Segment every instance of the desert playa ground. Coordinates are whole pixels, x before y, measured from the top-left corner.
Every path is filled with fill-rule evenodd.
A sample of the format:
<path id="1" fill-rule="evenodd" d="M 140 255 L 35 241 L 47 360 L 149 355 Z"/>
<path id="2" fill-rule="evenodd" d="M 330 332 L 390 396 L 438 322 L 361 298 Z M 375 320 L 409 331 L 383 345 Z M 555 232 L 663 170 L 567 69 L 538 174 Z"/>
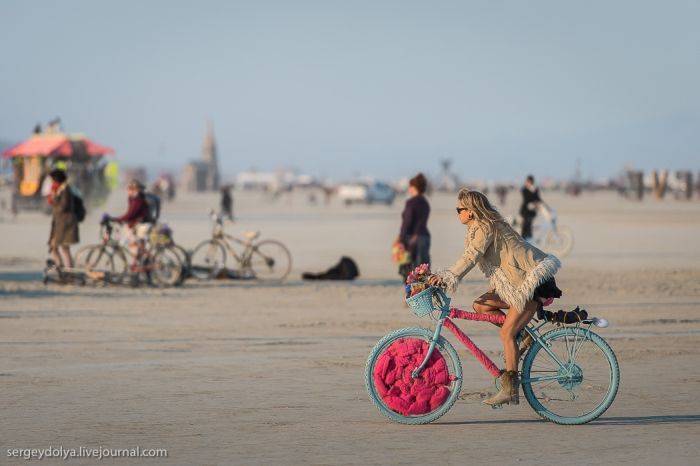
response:
<path id="1" fill-rule="evenodd" d="M 462 350 L 465 379 L 460 402 L 436 424 L 414 427 L 393 424 L 381 416 L 368 399 L 363 382 L 364 361 L 376 340 L 393 329 L 432 323 L 415 318 L 402 304 L 400 284 L 388 254 L 397 231 L 401 205 L 345 208 L 340 205 L 308 205 L 303 194 L 271 200 L 255 194 L 236 195 L 238 222 L 227 229 L 234 234 L 251 228 L 287 243 L 294 257 L 293 275 L 283 286 L 227 282 L 189 283 L 175 289 L 143 289 L 44 285 L 39 281 L 49 220 L 38 213 L 0 222 L 0 403 L 3 421 L 0 427 L 0 464 L 17 464 L 23 461 L 5 457 L 8 448 L 81 447 L 168 448 L 168 458 L 141 460 L 150 464 L 616 464 L 698 464 L 700 427 L 700 202 L 648 201 L 634 203 L 604 192 L 574 199 L 553 194 L 546 197 L 576 234 L 576 244 L 556 279 L 565 294 L 555 308 L 581 306 L 611 322 L 611 327 L 598 331 L 616 351 L 621 367 L 621 389 L 611 409 L 600 420 L 580 427 L 562 427 L 540 420 L 526 404 L 494 411 L 480 404 L 483 396 L 494 388 L 492 379 Z M 208 235 L 207 209 L 216 206 L 215 195 L 188 196 L 165 206 L 165 219 L 174 228 L 176 240 L 189 248 Z M 461 251 L 464 228 L 455 221 L 453 196 L 434 195 L 432 202 L 433 263 L 447 266 Z M 360 265 L 361 279 L 353 283 L 302 283 L 300 272 L 327 268 L 342 255 L 352 256 Z M 462 326 L 499 361 L 496 330 L 486 324 L 466 323 Z M 487 286 L 478 270 L 469 275 L 454 300 L 465 307 Z M 91 212 L 81 231 L 83 243 L 96 241 L 98 212 Z M 115 213 L 125 208 L 121 196 L 114 196 L 105 209 Z M 516 200 L 513 194 L 503 213 L 516 212 Z M 128 465 L 129 459 L 109 460 Z"/>

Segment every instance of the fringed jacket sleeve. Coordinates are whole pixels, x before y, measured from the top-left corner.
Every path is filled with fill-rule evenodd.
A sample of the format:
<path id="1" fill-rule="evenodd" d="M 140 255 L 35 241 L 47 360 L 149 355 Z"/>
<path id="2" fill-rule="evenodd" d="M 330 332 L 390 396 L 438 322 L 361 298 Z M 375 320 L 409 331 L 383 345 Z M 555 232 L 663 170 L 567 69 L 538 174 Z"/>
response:
<path id="1" fill-rule="evenodd" d="M 443 279 L 449 291 L 453 292 L 457 289 L 457 284 L 476 264 L 478 259 L 483 256 L 485 252 L 493 241 L 493 229 L 490 225 L 480 223 L 469 227 L 469 229 L 465 243 L 465 250 L 453 266 L 448 269 L 438 273 Z"/>

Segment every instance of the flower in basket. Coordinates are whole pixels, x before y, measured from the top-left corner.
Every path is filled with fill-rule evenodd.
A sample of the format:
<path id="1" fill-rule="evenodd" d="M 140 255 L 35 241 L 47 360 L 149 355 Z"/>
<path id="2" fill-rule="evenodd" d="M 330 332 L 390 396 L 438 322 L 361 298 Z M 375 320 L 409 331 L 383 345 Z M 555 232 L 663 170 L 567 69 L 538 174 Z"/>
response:
<path id="1" fill-rule="evenodd" d="M 425 263 L 420 265 L 408 274 L 406 281 L 406 293 L 407 297 L 413 296 L 429 287 L 428 280 L 431 275 L 429 264 Z"/>

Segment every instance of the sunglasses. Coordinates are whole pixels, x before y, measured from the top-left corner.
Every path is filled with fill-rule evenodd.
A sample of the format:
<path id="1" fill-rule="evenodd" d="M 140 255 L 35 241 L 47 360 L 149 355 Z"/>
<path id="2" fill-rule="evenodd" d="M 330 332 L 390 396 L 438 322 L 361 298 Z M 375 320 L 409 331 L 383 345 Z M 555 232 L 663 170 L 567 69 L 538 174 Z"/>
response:
<path id="1" fill-rule="evenodd" d="M 459 214 L 463 211 L 467 211 L 470 209 L 466 208 L 456 208 L 457 215 L 458 214 Z"/>

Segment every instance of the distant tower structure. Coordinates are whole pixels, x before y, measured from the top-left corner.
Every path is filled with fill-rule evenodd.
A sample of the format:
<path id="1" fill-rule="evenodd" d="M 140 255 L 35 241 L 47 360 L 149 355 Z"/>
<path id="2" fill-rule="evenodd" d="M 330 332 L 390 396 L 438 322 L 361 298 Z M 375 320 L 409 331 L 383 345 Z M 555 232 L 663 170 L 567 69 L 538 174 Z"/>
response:
<path id="1" fill-rule="evenodd" d="M 218 190 L 220 185 L 220 177 L 218 165 L 217 152 L 216 144 L 212 121 L 207 121 L 207 129 L 202 147 L 202 161 L 207 166 L 206 185 L 206 190 Z"/>
<path id="2" fill-rule="evenodd" d="M 218 161 L 216 144 L 212 121 L 207 121 L 207 130 L 203 141 L 202 148 L 201 159 L 192 161 L 184 167 L 181 179 L 181 184 L 185 190 L 197 192 L 218 190 L 220 187 L 220 175 L 218 165 Z"/>
<path id="3" fill-rule="evenodd" d="M 452 164 L 453 160 L 449 158 L 440 159 L 440 164 L 442 168 L 440 176 L 440 180 L 437 187 L 439 191 L 449 192 L 453 192 L 457 190 L 460 186 L 460 181 L 458 177 L 453 173 L 451 169 Z"/>

